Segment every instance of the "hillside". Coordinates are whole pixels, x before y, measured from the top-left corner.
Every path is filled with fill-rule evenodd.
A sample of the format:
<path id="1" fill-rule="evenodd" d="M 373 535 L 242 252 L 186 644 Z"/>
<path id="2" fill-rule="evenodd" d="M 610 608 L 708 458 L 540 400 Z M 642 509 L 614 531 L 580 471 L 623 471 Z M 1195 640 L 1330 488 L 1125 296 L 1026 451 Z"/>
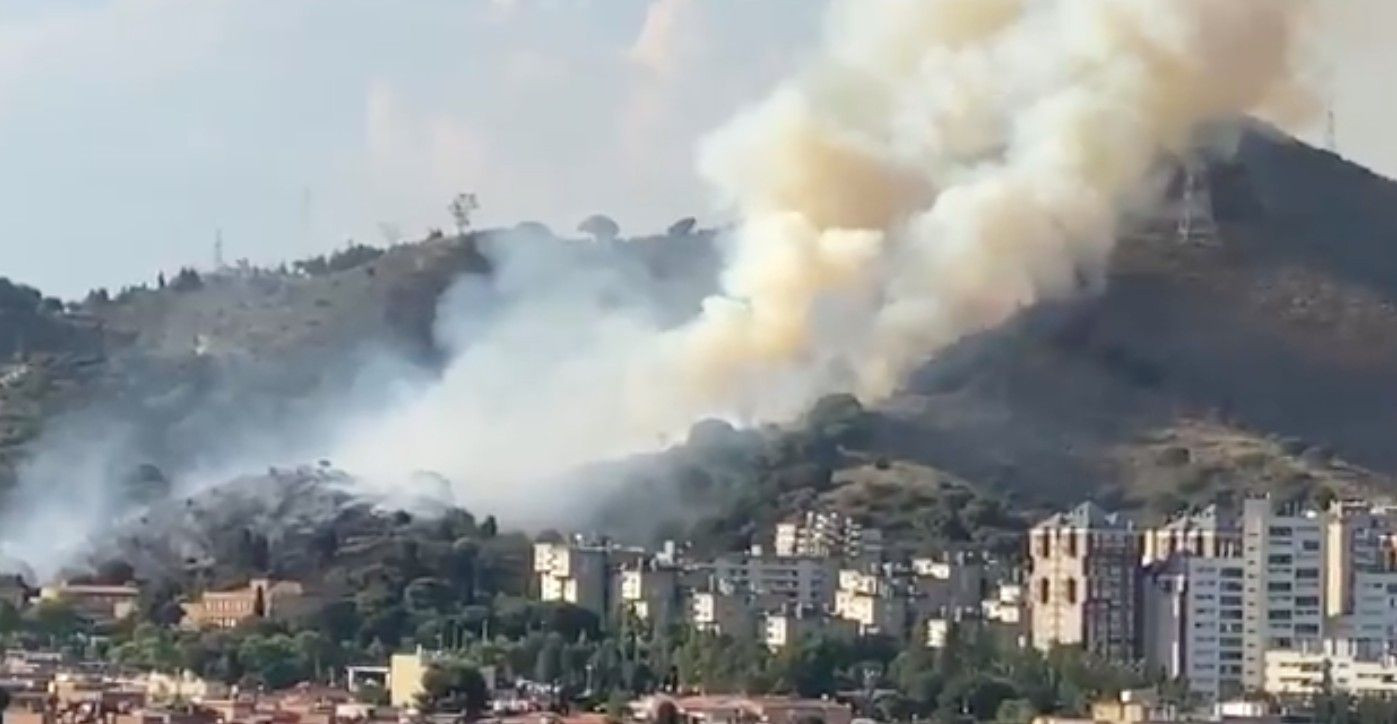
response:
<path id="1" fill-rule="evenodd" d="M 1154 518 L 1185 504 L 1232 500 L 1246 492 L 1272 492 L 1288 498 L 1350 492 L 1397 494 L 1397 193 L 1397 185 L 1320 150 L 1263 131 L 1246 134 L 1235 158 L 1210 169 L 1217 236 L 1183 241 L 1170 223 L 1143 224 L 1128 233 L 1113 260 L 1104 294 L 1032 309 L 1005 327 L 962 341 L 932 361 L 899 393 L 859 416 L 865 433 L 771 468 L 748 466 L 749 482 L 801 473 L 820 481 L 814 488 L 826 502 L 902 531 L 901 511 L 867 504 L 881 497 L 904 501 L 923 516 L 946 518 L 945 507 L 907 497 L 930 486 L 963 480 L 1027 515 L 1089 497 Z M 745 542 L 756 532 L 742 517 L 768 523 L 813 502 L 807 497 L 771 494 L 756 502 L 736 488 L 706 482 L 733 479 L 730 458 L 716 464 L 695 453 L 693 442 L 668 456 L 688 494 L 684 509 L 710 511 L 693 523 L 699 534 L 715 524 Z M 890 461 L 900 472 L 868 496 L 865 481 L 853 483 L 872 461 Z M 769 463 L 791 438 L 773 433 L 750 456 Z M 911 532 L 908 544 L 945 543 L 944 535 Z M 656 484 L 650 475 L 638 475 L 638 487 Z"/>
<path id="2" fill-rule="evenodd" d="M 664 452 L 587 471 L 627 482 L 620 497 L 598 501 L 597 526 L 632 538 L 688 534 L 713 547 L 742 546 L 782 515 L 817 504 L 840 507 L 888 526 L 907 548 L 973 541 L 989 545 L 1039 511 L 1088 496 L 1150 515 L 1255 489 L 1295 496 L 1397 489 L 1397 248 L 1397 185 L 1327 154 L 1273 134 L 1255 130 L 1244 137 L 1234 159 L 1210 167 L 1217 236 L 1181 241 L 1170 223 L 1138 223 L 1123 238 L 1102 294 L 1031 309 L 1005 327 L 962 341 L 932 361 L 893 398 L 865 408 L 839 397 L 792 426 L 738 432 L 717 422 L 697 426 L 689 442 Z M 320 404 L 350 389 L 382 350 L 425 375 L 435 374 L 443 353 L 433 327 L 443 290 L 464 273 L 490 278 L 492 252 L 536 254 L 554 264 L 623 268 L 637 289 L 681 320 L 714 284 L 718 256 L 711 231 L 585 244 L 527 226 L 375 250 L 354 248 L 286 270 L 235 269 L 91 300 L 62 311 L 40 304 L 27 312 L 24 338 L 0 328 L 0 345 L 12 352 L 0 392 L 0 418 L 7 426 L 0 476 L 11 475 L 41 429 L 67 429 L 75 418 L 132 421 L 138 444 L 109 476 L 126 481 L 147 465 L 173 477 L 197 461 L 201 441 L 313 414 Z"/>

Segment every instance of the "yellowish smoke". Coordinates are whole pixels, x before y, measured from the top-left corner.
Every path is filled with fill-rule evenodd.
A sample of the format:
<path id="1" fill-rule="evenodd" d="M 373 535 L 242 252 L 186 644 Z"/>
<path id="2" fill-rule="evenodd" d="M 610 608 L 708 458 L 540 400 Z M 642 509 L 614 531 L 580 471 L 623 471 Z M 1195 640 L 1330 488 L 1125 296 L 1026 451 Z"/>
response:
<path id="1" fill-rule="evenodd" d="M 1306 3 L 1299 0 L 836 0 L 828 16 L 825 46 L 817 62 L 707 139 L 700 153 L 701 171 L 742 216 L 721 296 L 709 300 L 701 319 L 671 335 L 672 352 L 697 406 L 746 410 L 757 417 L 790 415 L 819 394 L 846 387 L 872 399 L 889 394 L 918 364 L 961 336 L 1001 323 L 1026 305 L 1074 291 L 1080 279 L 1099 276 L 1115 241 L 1120 207 L 1138 191 L 1161 159 L 1188 151 L 1199 124 L 1265 111 L 1269 104 L 1288 101 Z"/>

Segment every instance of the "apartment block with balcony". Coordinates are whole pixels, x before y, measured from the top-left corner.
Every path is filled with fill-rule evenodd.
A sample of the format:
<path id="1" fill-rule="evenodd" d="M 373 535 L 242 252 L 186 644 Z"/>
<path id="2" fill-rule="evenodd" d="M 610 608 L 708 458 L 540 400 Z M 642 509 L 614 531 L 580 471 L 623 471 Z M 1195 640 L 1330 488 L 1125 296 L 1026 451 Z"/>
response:
<path id="1" fill-rule="evenodd" d="M 1175 553 L 1165 560 L 1156 562 L 1146 571 L 1142 598 L 1144 626 L 1143 646 L 1146 664 L 1171 678 L 1186 681 L 1191 692 L 1212 701 L 1224 700 L 1243 693 L 1245 567 L 1241 559 L 1192 556 L 1186 553 Z"/>
<path id="2" fill-rule="evenodd" d="M 1108 513 L 1089 501 L 1066 513 L 1057 514 L 1032 527 L 1029 536 L 1031 568 L 1030 587 L 1031 640 L 1036 649 L 1046 651 L 1057 645 L 1076 645 L 1115 661 L 1134 661 L 1139 653 L 1139 608 L 1138 603 L 1141 550 L 1140 537 L 1132 522 L 1117 513 Z"/>
<path id="3" fill-rule="evenodd" d="M 697 631 L 737 638 L 749 638 L 757 632 L 757 613 L 751 599 L 747 594 L 728 590 L 699 590 L 690 595 L 688 611 L 689 622 Z"/>
<path id="4" fill-rule="evenodd" d="M 1328 535 L 1324 515 L 1312 510 L 1277 509 L 1267 497 L 1244 500 L 1242 512 L 1244 580 L 1243 686 L 1249 690 L 1262 690 L 1266 683 L 1266 652 L 1276 650 L 1315 651 L 1323 644 L 1326 607 L 1326 546 Z"/>
<path id="5" fill-rule="evenodd" d="M 538 577 L 540 600 L 566 602 L 591 611 L 599 617 L 605 617 L 610 607 L 608 557 L 608 551 L 605 547 L 585 545 L 578 542 L 561 542 L 557 543 L 536 543 L 534 547 L 534 570 Z"/>
<path id="6" fill-rule="evenodd" d="M 1199 557 L 1216 558 L 1240 558 L 1242 554 L 1242 532 L 1236 515 L 1216 505 L 1210 505 L 1200 510 L 1188 512 L 1173 518 L 1163 525 L 1146 531 L 1143 537 L 1142 564 L 1147 565 L 1181 554 Z"/>
<path id="7" fill-rule="evenodd" d="M 619 600 L 628 613 L 641 621 L 651 623 L 658 630 L 663 630 L 679 620 L 683 613 L 683 572 L 679 567 L 651 561 L 642 561 L 623 566 L 618 576 Z"/>
<path id="8" fill-rule="evenodd" d="M 777 557 L 805 557 L 836 558 L 848 561 L 879 561 L 883 552 L 882 531 L 864 526 L 851 517 L 835 511 L 807 511 L 796 519 L 785 521 L 775 526 L 774 549 Z"/>
<path id="9" fill-rule="evenodd" d="M 824 610 L 833 605 L 837 583 L 837 563 L 834 559 L 822 557 L 775 557 L 756 554 L 741 554 L 720 557 L 698 567 L 700 575 L 706 577 L 711 588 L 745 592 L 757 596 L 806 608 Z"/>
<path id="10" fill-rule="evenodd" d="M 835 595 L 834 616 L 854 623 L 860 635 L 884 635 L 899 639 L 904 638 L 908 631 L 908 589 L 882 571 L 867 572 L 854 569 L 846 569 L 839 572 L 838 587 Z"/>

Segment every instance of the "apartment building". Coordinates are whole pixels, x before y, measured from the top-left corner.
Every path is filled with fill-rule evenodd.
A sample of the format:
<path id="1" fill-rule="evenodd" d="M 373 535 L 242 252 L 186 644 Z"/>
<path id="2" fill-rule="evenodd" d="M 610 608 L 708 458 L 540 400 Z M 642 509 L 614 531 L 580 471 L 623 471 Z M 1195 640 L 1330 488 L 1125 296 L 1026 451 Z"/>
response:
<path id="1" fill-rule="evenodd" d="M 838 573 L 838 588 L 835 595 L 834 616 L 855 623 L 859 635 L 870 635 L 879 634 L 901 639 L 908 633 L 908 591 L 889 576 L 877 571 L 869 572 L 846 568 Z"/>
<path id="2" fill-rule="evenodd" d="M 136 586 L 128 584 L 115 585 L 83 584 L 60 582 L 53 585 L 41 587 L 39 601 L 61 601 L 69 605 L 80 615 L 96 624 L 106 625 L 124 618 L 134 612 L 139 598 L 139 590 Z"/>
<path id="3" fill-rule="evenodd" d="M 1242 532 L 1236 517 L 1216 505 L 1210 505 L 1200 510 L 1190 512 L 1172 519 L 1162 526 L 1146 531 L 1143 537 L 1142 564 L 1146 565 L 1165 560 L 1176 554 L 1185 554 L 1199 557 L 1222 558 L 1242 557 Z"/>
<path id="4" fill-rule="evenodd" d="M 23 609 L 29 596 L 29 590 L 23 578 L 16 574 L 0 574 L 0 604 L 5 604 L 16 610 Z"/>
<path id="5" fill-rule="evenodd" d="M 777 557 L 803 557 L 836 558 L 852 561 L 878 561 L 884 551 L 881 531 L 865 527 L 849 516 L 833 511 L 808 511 L 795 519 L 779 523 L 775 528 L 774 547 Z"/>
<path id="6" fill-rule="evenodd" d="M 1241 694 L 1243 690 L 1245 566 L 1240 558 L 1197 557 L 1186 553 L 1175 553 L 1165 560 L 1154 563 L 1145 572 L 1142 601 L 1144 628 L 1143 645 L 1146 665 L 1164 673 L 1168 678 L 1185 680 L 1194 694 L 1216 702 Z"/>
<path id="7" fill-rule="evenodd" d="M 788 606 L 765 612 L 761 615 L 758 629 L 762 643 L 772 650 L 778 650 L 812 636 L 825 636 L 850 640 L 858 634 L 855 622 L 829 616 L 820 611 L 810 610 L 792 606 Z"/>
<path id="8" fill-rule="evenodd" d="M 697 631 L 740 638 L 750 637 L 756 633 L 757 617 L 753 603 L 747 594 L 726 590 L 701 590 L 693 593 L 689 600 L 689 622 Z"/>
<path id="9" fill-rule="evenodd" d="M 534 547 L 534 570 L 538 577 L 540 600 L 566 602 L 591 611 L 601 618 L 606 618 L 611 611 L 616 599 L 612 589 L 612 572 L 627 566 L 635 566 L 646 557 L 643 551 L 619 547 L 605 542 L 588 542 L 578 537 L 570 541 L 536 543 Z"/>
<path id="10" fill-rule="evenodd" d="M 1321 647 L 1324 635 L 1326 584 L 1325 580 L 1327 531 L 1325 517 L 1313 510 L 1278 510 L 1268 498 L 1255 498 L 1244 501 L 1242 512 L 1244 576 L 1243 685 L 1247 690 L 1262 690 L 1266 684 L 1266 652 L 1274 650 L 1316 651 Z"/>
<path id="11" fill-rule="evenodd" d="M 681 580 L 684 574 L 679 567 L 651 561 L 642 561 L 623 566 L 619 574 L 619 598 L 626 610 L 638 620 L 650 623 L 658 630 L 663 630 L 677 621 L 683 612 Z"/>
<path id="12" fill-rule="evenodd" d="M 915 580 L 917 609 L 924 614 L 942 613 L 951 610 L 959 610 L 979 607 L 989 587 L 988 583 L 991 576 L 986 562 L 977 552 L 959 551 L 936 557 L 913 558 L 911 565 Z"/>
<path id="13" fill-rule="evenodd" d="M 301 611 L 305 593 L 301 584 L 297 582 L 266 579 L 254 579 L 245 586 L 229 590 L 205 592 L 193 601 L 182 605 L 184 616 L 180 627 L 191 629 L 214 627 L 221 628 L 231 628 L 256 619 L 278 620 L 287 618 Z"/>
<path id="14" fill-rule="evenodd" d="M 1071 511 L 1052 516 L 1032 528 L 1029 535 L 1031 568 L 1030 587 L 1030 617 L 1033 645 L 1044 652 L 1057 645 L 1079 645 L 1092 652 L 1117 661 L 1133 661 L 1138 655 L 1138 598 L 1141 551 L 1140 537 L 1132 522 L 1118 514 L 1107 512 L 1089 501 Z"/>
<path id="15" fill-rule="evenodd" d="M 755 554 L 723 556 L 699 567 L 713 588 L 744 592 L 802 607 L 823 610 L 833 605 L 837 583 L 837 564 L 834 559 L 823 557 L 774 557 Z"/>
<path id="16" fill-rule="evenodd" d="M 1352 604 L 1348 612 L 1331 620 L 1330 637 L 1348 642 L 1355 656 L 1370 660 L 1397 657 L 1397 570 L 1359 570 L 1351 574 Z"/>
<path id="17" fill-rule="evenodd" d="M 1375 506 L 1365 501 L 1334 501 L 1328 509 L 1327 536 L 1326 615 L 1331 616 L 1342 616 L 1353 613 L 1356 605 L 1355 594 L 1357 589 L 1355 578 L 1359 573 L 1397 569 L 1393 554 L 1393 543 L 1397 538 L 1397 514 L 1389 507 Z"/>
<path id="18" fill-rule="evenodd" d="M 1370 659 L 1362 656 L 1343 642 L 1330 642 L 1320 651 L 1274 650 L 1266 651 L 1264 688 L 1267 693 L 1283 696 L 1310 696 L 1323 692 L 1328 685 L 1334 690 L 1361 697 L 1365 696 L 1390 697 L 1397 696 L 1397 658 L 1389 657 Z"/>

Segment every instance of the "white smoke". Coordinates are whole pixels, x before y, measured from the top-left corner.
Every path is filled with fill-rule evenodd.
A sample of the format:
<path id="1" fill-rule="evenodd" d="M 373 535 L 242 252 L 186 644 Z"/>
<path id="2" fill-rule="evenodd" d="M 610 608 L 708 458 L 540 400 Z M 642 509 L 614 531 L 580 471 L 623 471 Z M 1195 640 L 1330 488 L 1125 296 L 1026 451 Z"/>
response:
<path id="1" fill-rule="evenodd" d="M 851 389 L 870 401 L 891 394 L 915 367 L 967 333 L 992 327 L 1039 300 L 1071 294 L 1099 279 L 1115 242 L 1121 209 L 1140 201 L 1160 160 L 1188 152 L 1199 126 L 1288 103 L 1305 3 L 1300 0 L 837 0 L 830 8 L 823 52 L 813 65 L 707 139 L 699 153 L 699 167 L 725 203 L 741 213 L 719 294 L 689 323 L 669 329 L 632 307 L 619 312 L 596 298 L 607 282 L 540 259 L 504 260 L 497 287 L 509 301 L 490 328 L 467 337 L 439 385 L 351 437 L 336 460 L 390 486 L 410 468 L 434 469 L 459 479 L 465 500 L 516 514 L 553 515 L 573 509 L 587 490 L 560 497 L 554 487 L 521 485 L 596 459 L 650 448 L 706 415 L 749 421 L 789 419 L 824 394 Z M 459 289 L 443 309 L 446 329 L 467 318 Z"/>

